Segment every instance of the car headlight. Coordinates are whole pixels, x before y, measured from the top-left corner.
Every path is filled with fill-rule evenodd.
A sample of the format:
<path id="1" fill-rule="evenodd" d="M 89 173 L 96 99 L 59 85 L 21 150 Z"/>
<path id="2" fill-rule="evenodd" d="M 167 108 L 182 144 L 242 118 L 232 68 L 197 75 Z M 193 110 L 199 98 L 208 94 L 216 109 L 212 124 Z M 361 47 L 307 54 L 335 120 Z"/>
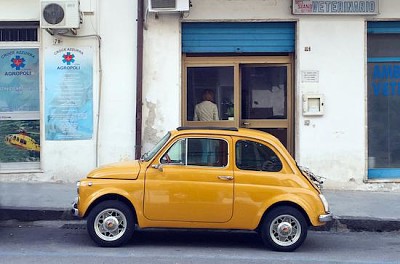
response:
<path id="1" fill-rule="evenodd" d="M 81 184 L 80 181 L 77 181 L 76 183 L 77 193 L 79 196 L 79 189 Z"/>
<path id="2" fill-rule="evenodd" d="M 325 211 L 325 212 L 329 212 L 329 205 L 324 195 L 323 194 L 319 194 L 319 196 L 323 204 Z"/>

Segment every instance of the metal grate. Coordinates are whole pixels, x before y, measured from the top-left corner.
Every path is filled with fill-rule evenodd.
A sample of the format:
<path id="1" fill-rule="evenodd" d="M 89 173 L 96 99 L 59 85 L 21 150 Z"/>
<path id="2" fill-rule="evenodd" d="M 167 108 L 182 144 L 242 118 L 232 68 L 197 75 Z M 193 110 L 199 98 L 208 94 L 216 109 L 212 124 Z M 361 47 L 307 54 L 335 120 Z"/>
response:
<path id="1" fill-rule="evenodd" d="M 9 42 L 38 41 L 38 31 L 39 23 L 37 22 L 0 22 L 0 42 Z"/>
<path id="2" fill-rule="evenodd" d="M 151 5 L 153 9 L 164 8 L 168 8 L 172 9 L 176 8 L 176 0 L 151 0 Z"/>

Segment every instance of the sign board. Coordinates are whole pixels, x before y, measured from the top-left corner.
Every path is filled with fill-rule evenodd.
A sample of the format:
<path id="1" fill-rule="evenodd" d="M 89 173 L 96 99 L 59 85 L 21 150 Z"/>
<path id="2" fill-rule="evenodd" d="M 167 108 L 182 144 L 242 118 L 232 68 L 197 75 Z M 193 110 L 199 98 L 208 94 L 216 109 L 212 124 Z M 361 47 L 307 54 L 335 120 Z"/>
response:
<path id="1" fill-rule="evenodd" d="M 86 140 L 92 138 L 93 130 L 93 53 L 91 47 L 83 47 L 79 48 L 75 47 L 53 47 L 51 48 L 46 48 L 45 55 L 45 140 Z"/>
<path id="2" fill-rule="evenodd" d="M 309 70 L 307 71 L 301 71 L 301 82 L 304 83 L 319 83 L 319 71 L 315 70 Z"/>
<path id="3" fill-rule="evenodd" d="M 323 1 L 313 0 L 293 0 L 292 10 L 293 14 L 320 15 L 377 15 L 379 12 L 379 0 L 364 0 L 360 1 L 338 0 L 327 0 Z"/>

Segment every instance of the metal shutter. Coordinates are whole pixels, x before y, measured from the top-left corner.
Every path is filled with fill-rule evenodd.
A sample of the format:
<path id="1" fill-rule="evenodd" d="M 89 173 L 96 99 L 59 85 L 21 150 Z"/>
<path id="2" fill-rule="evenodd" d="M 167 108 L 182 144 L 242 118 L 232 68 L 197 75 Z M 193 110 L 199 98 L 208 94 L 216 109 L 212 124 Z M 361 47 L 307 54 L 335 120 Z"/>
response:
<path id="1" fill-rule="evenodd" d="M 211 23 L 205 23 L 182 23 L 182 49 L 184 53 L 240 53 L 269 52 L 274 53 L 283 52 L 285 53 L 294 52 L 295 48 L 295 22 L 266 22 L 242 23 L 238 22 L 232 23 L 227 22 Z"/>

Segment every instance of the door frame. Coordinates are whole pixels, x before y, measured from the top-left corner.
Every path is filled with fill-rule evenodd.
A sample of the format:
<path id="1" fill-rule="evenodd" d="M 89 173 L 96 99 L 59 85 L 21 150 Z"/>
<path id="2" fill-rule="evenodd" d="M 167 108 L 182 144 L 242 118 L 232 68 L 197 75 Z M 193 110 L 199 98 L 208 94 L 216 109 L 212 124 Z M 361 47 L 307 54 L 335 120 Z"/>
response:
<path id="1" fill-rule="evenodd" d="M 294 59 L 292 54 L 284 56 L 209 56 L 205 57 L 195 56 L 189 56 L 183 53 L 182 60 L 182 93 L 181 116 L 181 124 L 184 126 L 210 126 L 233 127 L 264 128 L 287 128 L 287 148 L 290 153 L 294 155 L 294 132 L 295 124 L 294 120 L 295 116 L 294 109 L 295 98 L 294 87 Z M 242 123 L 241 112 L 241 65 L 250 65 L 283 66 L 287 66 L 287 119 L 263 121 L 257 120 L 253 120 L 251 126 L 244 126 Z M 234 120 L 221 120 L 209 122 L 192 121 L 188 120 L 187 116 L 187 69 L 191 67 L 218 67 L 229 66 L 234 68 L 234 105 L 239 107 L 234 107 Z M 261 126 L 268 125 L 266 127 Z"/>

